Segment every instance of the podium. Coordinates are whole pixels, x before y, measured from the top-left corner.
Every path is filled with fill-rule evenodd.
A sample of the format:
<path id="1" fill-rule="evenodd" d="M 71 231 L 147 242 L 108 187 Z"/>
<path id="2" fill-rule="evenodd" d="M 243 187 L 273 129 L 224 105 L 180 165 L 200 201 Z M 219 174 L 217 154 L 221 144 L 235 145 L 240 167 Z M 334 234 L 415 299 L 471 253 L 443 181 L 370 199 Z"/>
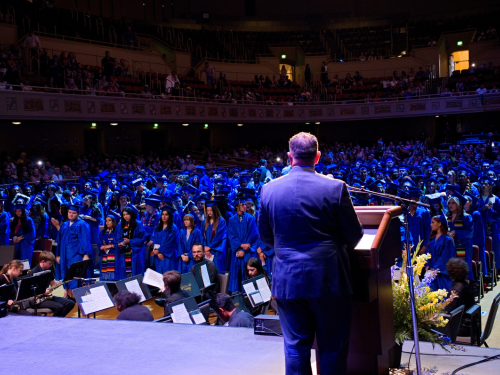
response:
<path id="1" fill-rule="evenodd" d="M 355 249 L 349 251 L 353 290 L 353 311 L 350 344 L 348 360 L 348 374 L 357 375 L 387 374 L 390 365 L 393 361 L 396 348 L 393 312 L 393 301 L 391 281 L 391 266 L 395 264 L 395 259 L 401 256 L 402 249 L 401 240 L 401 222 L 398 217 L 403 212 L 400 206 L 368 206 L 354 208 L 364 229 L 364 236 Z"/>

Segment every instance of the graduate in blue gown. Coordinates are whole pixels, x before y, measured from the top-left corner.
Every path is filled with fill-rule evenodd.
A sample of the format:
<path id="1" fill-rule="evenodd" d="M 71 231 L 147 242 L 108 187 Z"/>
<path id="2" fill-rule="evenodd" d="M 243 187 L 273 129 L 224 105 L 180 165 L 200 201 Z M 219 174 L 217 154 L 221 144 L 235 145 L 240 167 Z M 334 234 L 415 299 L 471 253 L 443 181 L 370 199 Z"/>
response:
<path id="1" fill-rule="evenodd" d="M 61 224 L 65 221 L 61 212 L 61 203 L 57 199 L 53 199 L 50 204 L 52 205 L 50 212 L 48 227 L 48 234 L 49 238 L 55 241 L 57 237 L 59 228 Z M 67 210 L 67 205 L 65 205 L 65 209 Z"/>
<path id="2" fill-rule="evenodd" d="M 193 214 L 186 214 L 184 217 L 184 225 L 182 229 L 179 234 L 178 243 L 178 249 L 177 253 L 178 257 L 178 269 L 181 274 L 189 272 L 195 263 L 192 252 L 192 248 L 195 243 L 202 243 L 203 240 L 201 231 L 197 228 L 196 229 L 195 220 Z"/>
<path id="3" fill-rule="evenodd" d="M 205 256 L 210 260 L 215 263 L 219 271 L 227 271 L 228 269 L 226 262 L 226 220 L 222 217 L 215 201 L 210 201 L 205 203 L 205 219 L 202 224 L 203 230 L 203 241 Z"/>
<path id="4" fill-rule="evenodd" d="M 160 219 L 148 245 L 153 247 L 151 258 L 154 263 L 155 270 L 162 274 L 169 271 L 178 269 L 178 263 L 177 252 L 179 231 L 177 226 L 173 222 L 173 214 L 176 210 L 172 206 L 166 205 L 161 208 L 161 214 Z"/>
<path id="5" fill-rule="evenodd" d="M 469 267 L 469 271 L 468 280 L 474 281 L 472 262 L 473 250 L 472 240 L 474 229 L 474 223 L 471 216 L 464 212 L 463 206 L 467 201 L 463 196 L 458 193 L 454 193 L 455 195 L 450 198 L 447 203 L 448 209 L 447 222 L 449 230 L 449 235 L 454 239 L 456 254 L 458 258 L 463 258 L 467 263 Z"/>
<path id="6" fill-rule="evenodd" d="M 145 198 L 146 206 L 146 210 L 143 215 L 141 221 L 144 228 L 145 234 L 145 243 L 149 242 L 152 235 L 160 219 L 160 212 L 158 209 L 161 200 L 149 198 Z"/>
<path id="7" fill-rule="evenodd" d="M 68 208 L 68 220 L 61 224 L 56 241 L 58 245 L 57 247 L 56 254 L 59 272 L 58 273 L 60 279 L 63 280 L 71 264 L 91 258 L 92 249 L 90 235 L 90 228 L 86 222 L 79 217 L 80 207 L 76 205 L 70 205 Z M 77 285 L 77 281 L 72 281 L 64 287 L 68 289 L 74 289 Z M 92 272 L 92 265 L 90 265 L 87 273 Z"/>
<path id="8" fill-rule="evenodd" d="M 410 203 L 409 208 L 408 222 L 413 241 L 416 247 L 422 240 L 421 251 L 425 251 L 425 244 L 429 242 L 430 229 L 430 225 L 431 219 L 429 210 L 427 208 L 415 205 Z M 418 201 L 420 197 L 420 193 L 416 190 L 411 190 L 407 192 L 406 197 L 415 201 Z"/>
<path id="9" fill-rule="evenodd" d="M 119 221 L 121 217 L 117 217 L 112 213 L 106 217 L 104 227 L 99 236 L 100 244 L 100 280 L 116 280 L 115 275 L 115 265 L 117 250 L 115 247 L 115 232 L 117 224 L 117 218 Z"/>
<path id="10" fill-rule="evenodd" d="M 36 234 L 36 238 L 49 238 L 49 217 L 46 213 L 40 201 L 35 201 L 32 205 L 29 211 L 29 217 L 33 220 L 35 227 Z"/>
<path id="11" fill-rule="evenodd" d="M 115 260 L 115 278 L 119 280 L 136 275 L 141 274 L 145 271 L 145 254 L 144 239 L 145 233 L 141 222 L 137 220 L 136 211 L 130 207 L 126 207 L 122 212 L 121 219 L 116 228 L 114 242 L 117 253 Z"/>
<path id="12" fill-rule="evenodd" d="M 465 198 L 469 201 L 465 204 L 464 209 L 468 214 L 472 216 L 474 224 L 474 231 L 472 240 L 472 244 L 478 247 L 479 251 L 478 258 L 482 265 L 483 274 L 487 272 L 486 268 L 487 264 L 485 248 L 485 228 L 483 224 L 483 219 L 479 211 L 477 211 L 478 202 L 478 198 L 471 194 L 466 192 Z"/>
<path id="13" fill-rule="evenodd" d="M 13 219 L 10 224 L 10 234 L 15 245 L 15 259 L 28 260 L 31 264 L 36 236 L 36 232 L 33 220 L 26 215 L 26 204 L 16 204 L 14 207 L 14 214 Z"/>
<path id="14" fill-rule="evenodd" d="M 485 236 L 489 236 L 492 237 L 492 250 L 495 255 L 497 270 L 500 266 L 500 235 L 499 231 L 500 211 L 500 199 L 492 193 L 494 182 L 489 176 L 483 176 L 479 179 L 481 192 L 480 192 L 477 211 L 478 210 L 482 217 L 485 230 Z"/>
<path id="15" fill-rule="evenodd" d="M 236 214 L 229 220 L 228 229 L 228 237 L 232 254 L 230 269 L 230 276 L 228 290 L 232 292 L 242 291 L 242 282 L 246 277 L 246 263 L 248 259 L 254 257 L 259 243 L 259 239 L 257 227 L 254 217 L 246 212 L 246 200 L 243 198 L 236 198 L 234 202 L 236 206 Z"/>
<path id="16" fill-rule="evenodd" d="M 444 289 L 449 291 L 452 284 L 452 281 L 447 272 L 446 265 L 449 259 L 456 257 L 455 247 L 452 239 L 448 234 L 448 228 L 446 222 L 442 222 L 440 216 L 434 216 L 431 221 L 431 232 L 429 241 L 426 248 L 426 253 L 432 255 L 426 266 L 426 270 L 439 270 L 435 280 L 434 279 L 430 286 L 432 290 Z"/>
<path id="17" fill-rule="evenodd" d="M 273 248 L 271 248 L 264 243 L 259 239 L 259 245 L 257 249 L 257 254 L 264 269 L 265 269 L 270 280 L 272 279 L 272 270 L 275 254 L 275 252 Z"/>
<path id="18" fill-rule="evenodd" d="M 4 204 L 6 200 L 4 199 L 0 199 L 0 244 L 8 244 L 9 242 L 10 228 L 10 216 L 9 212 L 4 209 Z"/>
<path id="19" fill-rule="evenodd" d="M 99 236 L 100 232 L 100 225 L 104 225 L 103 213 L 99 205 L 96 194 L 90 193 L 86 193 L 83 198 L 83 206 L 80 211 L 80 217 L 89 225 L 91 233 L 91 243 L 94 245 L 100 244 Z"/>

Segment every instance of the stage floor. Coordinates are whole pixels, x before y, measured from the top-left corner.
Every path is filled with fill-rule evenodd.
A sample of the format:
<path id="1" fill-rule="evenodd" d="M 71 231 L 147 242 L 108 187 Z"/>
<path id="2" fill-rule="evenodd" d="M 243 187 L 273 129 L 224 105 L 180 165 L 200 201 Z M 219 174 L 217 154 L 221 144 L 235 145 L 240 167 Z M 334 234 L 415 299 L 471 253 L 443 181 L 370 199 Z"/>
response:
<path id="1" fill-rule="evenodd" d="M 18 316 L 10 315 L 0 320 L 0 330 L 2 337 L 0 344 L 0 362 L 2 366 L 1 373 L 16 373 L 21 369 L 54 375 L 79 374 L 77 375 L 116 374 L 127 375 L 168 373 L 175 374 L 218 375 L 222 374 L 241 375 L 245 374 L 276 375 L 285 373 L 283 345 L 283 338 L 254 335 L 253 329 L 144 322 L 114 321 L 95 319 L 74 319 Z"/>

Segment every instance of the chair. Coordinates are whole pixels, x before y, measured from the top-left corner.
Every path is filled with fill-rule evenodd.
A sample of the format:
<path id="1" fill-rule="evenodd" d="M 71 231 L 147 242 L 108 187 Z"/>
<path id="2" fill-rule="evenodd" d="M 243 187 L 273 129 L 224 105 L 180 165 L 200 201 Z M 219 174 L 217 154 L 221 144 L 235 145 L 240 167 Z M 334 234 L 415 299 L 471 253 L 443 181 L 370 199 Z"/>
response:
<path id="1" fill-rule="evenodd" d="M 33 253 L 33 255 L 31 263 L 31 269 L 35 268 L 39 263 L 39 257 L 42 252 L 41 250 L 34 250 Z"/>
<path id="2" fill-rule="evenodd" d="M 473 245 L 473 254 L 472 259 L 477 265 L 477 276 L 475 273 L 474 277 L 478 284 L 479 282 L 478 289 L 478 303 L 480 299 L 484 297 L 484 288 L 483 271 L 483 267 L 486 267 L 486 265 L 483 265 L 481 261 L 479 259 L 479 248 L 477 245 Z"/>
<path id="3" fill-rule="evenodd" d="M 462 319 L 468 319 L 470 322 L 470 335 L 466 336 L 458 336 L 456 339 L 456 343 L 462 345 L 480 345 L 480 340 L 482 331 L 481 316 L 481 307 L 479 304 L 475 304 L 464 313 Z"/>
<path id="4" fill-rule="evenodd" d="M 35 242 L 34 247 L 36 250 L 47 251 L 52 251 L 52 240 L 50 239 L 37 239 Z"/>
<path id="5" fill-rule="evenodd" d="M 480 336 L 479 340 L 477 337 L 479 336 L 481 324 L 480 316 L 481 314 L 480 309 L 474 306 L 466 312 L 471 314 L 470 315 L 474 314 L 474 318 L 472 319 L 471 332 L 471 337 L 459 337 L 457 341 L 458 344 L 473 345 L 477 342 L 477 346 L 483 346 L 489 347 L 486 342 L 490 335 L 492 331 L 498 308 L 500 301 L 500 292 L 494 299 L 492 303 L 491 307 L 489 311 L 487 321 L 484 330 Z M 479 318 L 476 316 L 479 315 Z"/>
<path id="6" fill-rule="evenodd" d="M 37 316 L 48 316 L 48 314 L 52 314 L 53 313 L 52 310 L 51 310 L 47 308 L 38 308 L 37 311 Z M 28 312 L 34 314 L 35 310 L 36 309 L 29 308 L 25 310 Z"/>
<path id="7" fill-rule="evenodd" d="M 228 272 L 224 272 L 223 274 L 219 273 L 219 279 L 220 289 L 220 293 L 224 293 L 227 294 L 228 290 L 229 279 L 230 273 Z"/>
<path id="8" fill-rule="evenodd" d="M 198 306 L 206 321 L 209 322 L 210 310 L 210 301 L 212 300 L 208 300 L 198 304 Z"/>
<path id="9" fill-rule="evenodd" d="M 461 305 L 449 313 L 440 315 L 444 318 L 449 320 L 447 325 L 443 327 L 437 327 L 433 330 L 439 334 L 443 334 L 449 337 L 451 342 L 455 343 L 464 311 L 465 306 Z"/>

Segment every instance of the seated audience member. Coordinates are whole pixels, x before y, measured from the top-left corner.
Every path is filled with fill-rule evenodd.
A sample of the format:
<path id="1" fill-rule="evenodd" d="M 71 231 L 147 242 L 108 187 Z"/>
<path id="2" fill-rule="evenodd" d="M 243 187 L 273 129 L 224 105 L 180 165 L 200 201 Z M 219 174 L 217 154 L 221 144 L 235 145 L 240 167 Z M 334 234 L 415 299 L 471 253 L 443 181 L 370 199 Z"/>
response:
<path id="1" fill-rule="evenodd" d="M 466 311 L 475 304 L 474 293 L 471 287 L 466 280 L 469 272 L 469 269 L 466 261 L 459 258 L 451 258 L 446 265 L 447 272 L 453 282 L 450 289 L 451 295 L 456 295 L 452 302 L 445 307 L 446 312 L 450 312 L 462 305 L 465 306 L 464 311 Z M 470 318 L 463 317 L 460 326 L 458 336 L 465 336 L 470 335 L 470 329 L 471 323 Z"/>
<path id="2" fill-rule="evenodd" d="M 242 327 L 253 328 L 254 317 L 248 313 L 241 310 L 237 310 L 231 298 L 228 294 L 222 293 L 218 293 L 213 298 L 210 303 L 210 307 L 216 312 L 220 319 L 226 322 L 223 326 L 238 327 Z"/>
<path id="3" fill-rule="evenodd" d="M 207 268 L 209 275 L 210 281 L 213 285 L 207 288 L 202 291 L 202 300 L 212 299 L 216 294 L 220 292 L 219 278 L 217 266 L 211 261 L 205 258 L 204 250 L 203 249 L 203 245 L 199 243 L 195 243 L 192 248 L 193 259 L 196 264 L 200 263 L 206 260 L 207 262 Z M 194 275 L 194 265 L 190 270 Z"/>
<path id="4" fill-rule="evenodd" d="M 73 308 L 76 304 L 72 300 L 61 297 L 53 296 L 38 304 L 37 307 L 38 309 L 42 308 L 49 309 L 53 312 L 53 316 L 58 317 L 65 317 Z M 45 271 L 50 270 L 50 286 L 53 287 L 58 284 L 55 280 L 52 268 L 55 263 L 55 257 L 53 253 L 46 251 L 42 251 L 39 256 L 39 264 L 28 273 L 29 276 L 38 273 Z M 50 290 L 46 289 L 46 294 L 50 294 Z"/>
<path id="5" fill-rule="evenodd" d="M 137 294 L 126 290 L 122 290 L 116 294 L 113 298 L 116 307 L 119 313 L 116 319 L 119 320 L 147 321 L 153 321 L 154 319 L 152 314 L 148 308 L 144 306 L 139 303 L 141 297 Z"/>
<path id="6" fill-rule="evenodd" d="M 8 296 L 3 302 L 7 302 L 8 310 L 11 313 L 16 313 L 20 315 L 32 315 L 34 314 L 27 312 L 22 304 L 19 310 L 16 310 L 14 301 L 15 301 L 17 294 L 17 284 L 15 279 L 21 276 L 24 267 L 22 262 L 19 260 L 12 260 L 12 261 L 3 266 L 0 272 L 0 286 L 11 284 L 14 284 L 14 288 L 11 296 Z"/>
<path id="7" fill-rule="evenodd" d="M 181 274 L 177 271 L 168 271 L 163 274 L 164 288 L 162 291 L 165 297 L 165 316 L 169 315 L 167 307 L 168 304 L 190 297 L 189 293 L 185 291 L 180 289 L 181 281 Z"/>

